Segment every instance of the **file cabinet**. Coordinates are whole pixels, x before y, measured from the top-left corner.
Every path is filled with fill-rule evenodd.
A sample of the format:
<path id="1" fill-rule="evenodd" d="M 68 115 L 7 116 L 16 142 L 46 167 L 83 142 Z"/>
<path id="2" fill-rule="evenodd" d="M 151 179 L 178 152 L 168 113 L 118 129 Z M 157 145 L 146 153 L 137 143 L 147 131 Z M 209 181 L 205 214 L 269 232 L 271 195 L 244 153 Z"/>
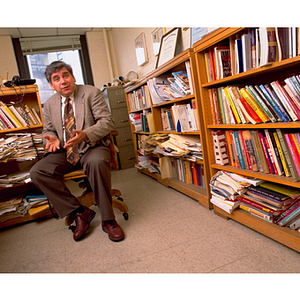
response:
<path id="1" fill-rule="evenodd" d="M 119 150 L 118 157 L 119 165 L 121 169 L 133 167 L 136 161 L 132 135 L 130 126 L 130 122 L 127 107 L 126 101 L 126 97 L 122 86 L 112 86 L 114 87 L 109 87 L 104 90 L 103 93 L 104 98 L 110 110 L 115 121 L 115 128 L 118 132 L 118 136 L 115 137 L 115 143 Z"/>

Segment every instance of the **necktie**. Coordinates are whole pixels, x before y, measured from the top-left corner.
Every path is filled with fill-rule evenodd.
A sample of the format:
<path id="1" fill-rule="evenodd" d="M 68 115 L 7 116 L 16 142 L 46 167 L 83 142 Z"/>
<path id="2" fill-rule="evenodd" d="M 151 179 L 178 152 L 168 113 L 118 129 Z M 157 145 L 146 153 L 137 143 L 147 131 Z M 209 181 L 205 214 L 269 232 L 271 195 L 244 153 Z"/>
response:
<path id="1" fill-rule="evenodd" d="M 66 98 L 65 102 L 64 117 L 66 140 L 67 141 L 75 136 L 74 132 L 73 134 L 73 129 L 77 128 L 76 127 L 75 124 L 75 120 L 73 107 L 71 103 L 70 102 L 70 98 Z M 67 150 L 67 161 L 73 165 L 74 165 L 78 162 L 79 158 L 78 146 L 76 144 L 73 148 L 69 147 Z"/>

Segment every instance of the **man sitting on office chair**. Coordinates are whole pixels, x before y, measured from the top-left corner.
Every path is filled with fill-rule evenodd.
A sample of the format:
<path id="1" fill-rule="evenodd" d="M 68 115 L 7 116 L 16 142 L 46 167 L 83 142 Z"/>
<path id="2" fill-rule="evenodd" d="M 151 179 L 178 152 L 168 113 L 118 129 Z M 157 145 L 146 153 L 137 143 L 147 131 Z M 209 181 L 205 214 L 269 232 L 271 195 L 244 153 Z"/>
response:
<path id="1" fill-rule="evenodd" d="M 57 92 L 47 100 L 44 106 L 44 115 L 45 119 L 43 131 L 43 136 L 46 152 L 43 158 L 34 165 L 30 172 L 31 178 L 34 183 L 47 197 L 61 218 L 68 216 L 69 225 L 75 221 L 76 227 L 72 237 L 78 242 L 86 233 L 95 215 L 94 211 L 81 205 L 75 196 L 71 194 L 63 181 L 64 174 L 83 168 L 94 194 L 102 219 L 102 228 L 112 241 L 121 241 L 124 237 L 124 233 L 121 227 L 117 224 L 112 206 L 111 185 L 111 174 L 110 163 L 111 159 L 109 145 L 110 141 L 107 137 L 114 128 L 114 121 L 100 90 L 95 87 L 87 85 L 75 85 L 76 81 L 71 67 L 61 61 L 55 61 L 46 67 L 45 75 L 53 90 Z"/>

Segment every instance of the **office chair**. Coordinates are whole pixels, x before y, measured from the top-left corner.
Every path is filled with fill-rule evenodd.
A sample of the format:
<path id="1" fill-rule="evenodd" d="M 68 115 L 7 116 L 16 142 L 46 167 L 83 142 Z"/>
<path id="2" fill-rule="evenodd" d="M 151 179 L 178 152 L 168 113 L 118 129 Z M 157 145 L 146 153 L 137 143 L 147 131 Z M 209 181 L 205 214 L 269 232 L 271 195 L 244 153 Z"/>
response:
<path id="1" fill-rule="evenodd" d="M 92 205 L 96 205 L 95 199 L 87 178 L 82 169 L 64 175 L 64 181 L 71 180 L 76 181 L 80 180 L 79 187 L 85 189 L 81 195 L 77 198 L 82 205 L 88 207 Z M 112 199 L 112 206 L 120 210 L 123 214 L 124 219 L 127 220 L 129 218 L 127 205 L 123 201 L 121 196 L 121 192 L 117 189 L 111 189 Z M 119 166 L 117 157 L 117 153 L 113 137 L 118 135 L 118 131 L 114 131 L 110 135 L 111 144 L 110 142 L 111 161 L 111 169 L 119 170 Z M 65 219 L 66 226 L 68 226 L 68 215 Z M 73 229 L 71 225 L 69 229 Z"/>

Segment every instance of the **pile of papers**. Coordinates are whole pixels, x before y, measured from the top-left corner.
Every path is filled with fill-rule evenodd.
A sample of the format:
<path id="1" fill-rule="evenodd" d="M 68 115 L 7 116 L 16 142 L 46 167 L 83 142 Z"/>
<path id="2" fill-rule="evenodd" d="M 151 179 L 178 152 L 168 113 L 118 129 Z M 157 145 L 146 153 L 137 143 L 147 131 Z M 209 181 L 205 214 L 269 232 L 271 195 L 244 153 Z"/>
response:
<path id="1" fill-rule="evenodd" d="M 29 172 L 19 172 L 17 173 L 13 173 L 6 175 L 1 175 L 0 178 L 0 187 L 11 187 L 15 184 L 19 184 L 32 182 L 31 181 L 30 174 Z"/>
<path id="2" fill-rule="evenodd" d="M 36 158 L 37 154 L 36 151 L 40 154 L 44 154 L 44 148 L 42 142 L 42 135 L 40 134 L 32 133 L 32 135 L 29 133 L 19 133 L 17 134 L 8 134 L 0 140 L 0 161 L 5 162 L 9 160 L 18 160 L 16 161 L 32 160 Z"/>
<path id="3" fill-rule="evenodd" d="M 22 197 L 17 197 L 15 198 L 14 198 L 4 202 L 0 202 L 0 222 L 3 222 L 7 220 L 19 217 L 23 217 L 27 214 L 29 209 L 30 209 L 30 206 L 26 200 Z"/>
<path id="4" fill-rule="evenodd" d="M 253 178 L 235 174 L 230 172 L 224 171 L 219 171 L 211 179 L 210 183 L 212 198 L 211 197 L 210 202 L 222 209 L 228 213 L 230 213 L 235 209 L 239 207 L 240 201 L 236 199 L 238 195 L 242 194 L 246 191 L 249 186 L 253 185 L 255 186 L 264 182 L 263 180 Z"/>

